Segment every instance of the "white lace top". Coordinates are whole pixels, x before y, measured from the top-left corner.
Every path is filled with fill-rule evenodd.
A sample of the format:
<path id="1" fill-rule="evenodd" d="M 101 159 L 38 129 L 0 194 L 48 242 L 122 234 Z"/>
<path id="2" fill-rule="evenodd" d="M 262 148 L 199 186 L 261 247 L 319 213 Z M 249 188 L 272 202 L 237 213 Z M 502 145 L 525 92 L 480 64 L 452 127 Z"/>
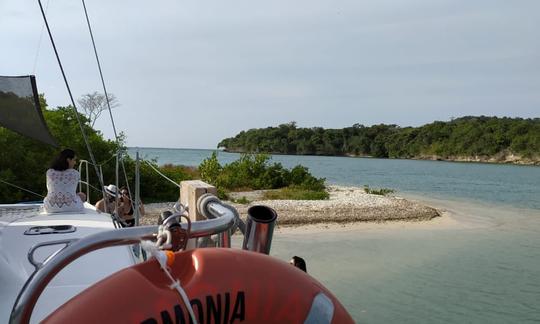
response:
<path id="1" fill-rule="evenodd" d="M 84 210 L 82 199 L 76 194 L 76 188 L 80 179 L 80 175 L 78 171 L 74 169 L 69 169 L 62 171 L 57 171 L 53 169 L 49 169 L 46 173 L 46 184 L 48 193 L 44 200 L 44 209 L 48 212 L 76 212 Z"/>

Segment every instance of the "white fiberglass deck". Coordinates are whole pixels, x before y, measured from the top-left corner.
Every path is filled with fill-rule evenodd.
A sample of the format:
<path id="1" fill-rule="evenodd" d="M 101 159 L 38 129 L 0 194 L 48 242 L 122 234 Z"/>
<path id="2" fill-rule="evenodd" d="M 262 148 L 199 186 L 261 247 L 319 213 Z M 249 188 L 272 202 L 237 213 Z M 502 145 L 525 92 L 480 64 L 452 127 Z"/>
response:
<path id="1" fill-rule="evenodd" d="M 34 270 L 34 266 L 28 261 L 28 252 L 36 243 L 74 238 L 79 238 L 105 230 L 115 230 L 110 215 L 96 212 L 92 205 L 85 204 L 85 209 L 83 213 L 61 213 L 47 214 L 40 211 L 40 205 L 0 205 L 0 323 L 7 323 L 14 303 L 19 292 L 28 278 Z M 66 301 L 90 285 L 121 269 L 134 264 L 136 260 L 129 246 L 118 246 L 92 252 L 76 260 L 61 271 L 51 282 L 40 297 L 33 314 L 31 322 L 36 323 L 42 319 Z M 70 233 L 64 233 L 25 235 L 25 231 L 33 226 L 72 225 L 76 230 Z M 37 249 L 34 255 L 36 261 L 40 262 L 64 245 L 56 245 Z"/>

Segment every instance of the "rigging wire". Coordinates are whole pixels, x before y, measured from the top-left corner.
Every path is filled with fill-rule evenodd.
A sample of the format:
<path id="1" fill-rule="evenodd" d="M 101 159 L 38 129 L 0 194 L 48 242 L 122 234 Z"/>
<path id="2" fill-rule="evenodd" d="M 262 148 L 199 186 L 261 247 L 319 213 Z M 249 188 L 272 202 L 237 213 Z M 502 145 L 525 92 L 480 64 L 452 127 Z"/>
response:
<path id="1" fill-rule="evenodd" d="M 84 0 L 82 0 L 82 4 L 84 9 L 86 19 L 89 32 L 91 39 L 96 60 L 98 68 L 105 97 L 109 113 L 116 142 L 119 147 L 120 143 L 111 109 L 109 97 L 106 87 L 99 58 L 90 22 L 86 6 Z M 128 191 L 131 196 L 131 192 L 126 171 L 123 159 L 120 159 L 120 161 L 125 179 L 126 184 Z"/>
<path id="2" fill-rule="evenodd" d="M 105 165 L 106 164 L 115 158 L 117 153 L 113 153 L 110 158 L 107 159 L 103 161 L 96 164 L 98 167 L 101 166 Z M 93 163 L 87 161 L 89 164 L 94 165 Z"/>
<path id="3" fill-rule="evenodd" d="M 118 142 L 118 136 L 116 128 L 112 114 L 112 110 L 110 106 L 109 96 L 106 87 L 99 58 L 92 30 L 87 11 L 86 5 L 84 0 L 82 2 L 89 31 L 92 43 L 97 64 L 105 97 L 107 104 L 108 109 L 111 120 L 114 133 L 116 141 Z"/>
<path id="4" fill-rule="evenodd" d="M 87 185 L 91 188 L 99 192 L 102 192 L 102 190 L 85 181 L 81 180 L 79 182 L 83 184 Z"/>
<path id="5" fill-rule="evenodd" d="M 39 39 L 35 56 L 34 61 L 32 72 L 32 75 L 35 75 L 36 68 L 42 41 L 45 24 L 42 24 Z M 45 11 L 47 13 L 49 5 L 49 0 L 47 0 Z"/>
<path id="6" fill-rule="evenodd" d="M 50 40 L 52 45 L 66 86 L 75 114 L 78 123 L 85 143 L 89 154 L 93 164 L 94 164 L 94 168 L 100 182 L 101 187 L 104 187 L 103 181 L 100 175 L 93 152 L 91 148 L 80 117 L 77 109 L 75 103 L 68 81 L 62 64 L 52 35 L 41 0 L 38 1 L 40 8 Z"/>
<path id="7" fill-rule="evenodd" d="M 164 175 L 164 174 L 157 169 L 149 162 L 145 160 L 142 160 L 146 163 L 156 172 L 164 178 L 175 185 L 176 186 L 180 188 L 181 186 L 178 184 L 173 180 Z"/>
<path id="8" fill-rule="evenodd" d="M 44 198 L 46 197 L 42 195 L 27 189 L 21 187 L 14 184 L 8 182 L 4 180 L 0 179 L 0 182 L 4 183 L 11 186 L 27 192 L 33 194 L 42 198 Z"/>
<path id="9" fill-rule="evenodd" d="M 1 182 L 8 185 L 13 187 L 24 191 L 35 195 L 42 198 L 45 198 L 45 196 L 41 194 L 35 192 L 24 188 L 14 184 L 6 181 L 2 179 L 0 179 L 0 183 Z M 83 184 L 87 185 L 93 189 L 97 191 L 101 192 L 101 190 L 90 184 L 85 181 L 81 181 L 83 180 L 79 181 Z"/>

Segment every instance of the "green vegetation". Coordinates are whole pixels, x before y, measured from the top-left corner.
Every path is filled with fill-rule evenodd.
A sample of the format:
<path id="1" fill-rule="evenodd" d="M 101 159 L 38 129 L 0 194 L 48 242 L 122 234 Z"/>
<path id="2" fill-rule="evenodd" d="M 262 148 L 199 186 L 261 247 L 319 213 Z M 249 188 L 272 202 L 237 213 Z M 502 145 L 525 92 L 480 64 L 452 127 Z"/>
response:
<path id="1" fill-rule="evenodd" d="M 191 180 L 195 178 L 198 178 L 196 170 L 190 167 L 168 164 L 160 167 L 159 168 L 155 160 L 150 162 L 142 163 L 140 165 L 140 182 L 141 198 L 144 203 L 171 201 L 177 201 L 180 193 L 178 186 L 164 179 L 145 163 L 151 163 L 152 165 L 166 176 L 178 184 L 184 180 Z M 129 183 L 134 185 L 134 179 L 135 161 L 127 156 L 124 163 L 127 170 Z M 120 177 L 121 184 L 123 181 L 123 177 Z M 106 179 L 114 179 L 114 174 L 112 177 Z"/>
<path id="2" fill-rule="evenodd" d="M 232 202 L 240 204 L 248 204 L 251 202 L 244 196 L 241 197 L 237 199 L 231 199 Z"/>
<path id="3" fill-rule="evenodd" d="M 369 194 L 372 194 L 385 196 L 387 195 L 395 192 L 395 190 L 387 188 L 383 188 L 377 189 L 371 188 L 367 185 L 364 186 L 364 191 Z"/>
<path id="4" fill-rule="evenodd" d="M 146 203 L 161 201 L 176 201 L 180 192 L 176 185 L 165 180 L 153 170 L 152 166 L 177 183 L 181 181 L 200 178 L 217 186 L 219 194 L 222 198 L 227 196 L 227 191 L 236 191 L 254 189 L 272 189 L 285 188 L 281 194 L 284 198 L 293 196 L 303 199 L 325 198 L 329 195 L 325 191 L 324 179 L 318 179 L 312 176 L 305 167 L 297 166 L 290 170 L 284 169 L 280 163 L 269 164 L 269 155 L 257 155 L 247 154 L 231 164 L 221 166 L 217 160 L 215 152 L 211 157 L 202 162 L 199 168 L 171 165 L 158 166 L 156 161 L 148 161 L 140 164 L 141 188 L 141 198 Z M 60 150 L 0 127 L 0 171 L 0 179 L 44 196 L 47 192 L 46 188 L 45 173 L 50 163 Z M 59 107 L 49 110 L 43 95 L 40 99 L 44 117 L 52 134 L 58 141 L 61 148 L 71 148 L 75 150 L 79 160 L 90 160 L 86 147 L 77 122 L 75 113 L 71 107 Z M 105 184 L 113 183 L 115 178 L 115 160 L 112 156 L 119 150 L 125 152 L 125 136 L 121 134 L 120 143 L 104 139 L 102 134 L 91 127 L 90 122 L 83 114 L 79 114 L 97 162 L 102 167 Z M 42 200 L 38 196 L 0 182 L 0 203 Z M 135 161 L 123 153 L 125 167 L 129 184 L 134 184 Z M 90 184 L 96 188 L 100 186 L 94 168 L 89 166 Z M 89 201 L 94 204 L 101 196 L 101 191 L 91 190 Z M 121 175 L 119 186 L 125 185 L 125 178 Z M 242 197 L 238 202 L 247 202 Z"/>
<path id="5" fill-rule="evenodd" d="M 290 170 L 286 169 L 279 163 L 269 164 L 270 157 L 265 154 L 242 154 L 239 159 L 229 164 L 222 166 L 217 159 L 217 154 L 214 152 L 211 157 L 207 158 L 200 164 L 199 169 L 202 180 L 215 185 L 218 189 L 218 193 L 221 197 L 226 196 L 226 191 L 238 191 L 268 189 L 283 189 L 275 195 L 280 197 L 271 199 L 326 199 L 329 197 L 324 184 L 325 178 L 314 178 L 305 167 L 298 165 Z"/>
<path id="6" fill-rule="evenodd" d="M 358 124 L 342 129 L 298 128 L 295 122 L 262 129 L 252 129 L 241 132 L 234 137 L 222 140 L 217 146 L 233 152 L 254 152 L 308 155 L 338 155 L 369 156 L 381 158 L 431 158 L 452 160 L 457 159 L 468 159 L 495 158 L 504 161 L 504 157 L 514 155 L 540 162 L 540 118 L 528 119 L 517 118 L 479 117 L 468 116 L 445 122 L 438 121 L 419 127 L 402 127 L 395 125 L 375 125 L 368 127 Z"/>
<path id="7" fill-rule="evenodd" d="M 59 150 L 32 139 L 26 138 L 0 126 L 0 179 L 37 193 L 41 195 L 46 195 L 46 188 L 45 173 L 54 157 L 58 154 Z M 71 107 L 59 107 L 55 109 L 48 109 L 45 99 L 41 97 L 41 105 L 45 119 L 53 135 L 58 141 L 61 148 L 71 148 L 75 150 L 79 159 L 90 160 L 76 118 L 75 113 Z M 163 179 L 145 163 L 141 163 L 141 170 L 141 197 L 144 202 L 163 201 L 175 201 L 179 195 L 179 190 L 177 186 Z M 105 140 L 100 132 L 93 129 L 84 115 L 78 114 L 84 122 L 84 128 L 98 164 L 102 164 L 104 177 L 106 184 L 114 182 L 115 176 L 115 160 L 111 158 L 118 148 L 117 144 L 113 141 Z M 15 202 L 41 200 L 39 196 L 15 188 L 0 182 L 0 203 L 11 203 Z M 166 165 L 158 169 L 170 178 L 177 182 L 195 177 L 197 172 L 190 168 L 179 166 Z M 135 161 L 126 155 L 124 161 L 130 184 L 134 183 Z M 99 188 L 99 184 L 93 168 L 89 166 L 90 182 L 94 187 Z M 99 197 L 100 193 L 91 189 L 90 202 L 94 203 Z M 120 185 L 124 185 L 124 178 L 120 177 Z M 125 150 L 122 139 L 120 149 Z M 151 162 L 154 167 L 158 168 L 157 163 Z"/>
<path id="8" fill-rule="evenodd" d="M 269 200 L 324 200 L 329 198 L 329 194 L 325 191 L 321 191 L 307 190 L 299 188 L 292 186 L 272 191 L 268 191 L 263 194 L 263 198 Z"/>

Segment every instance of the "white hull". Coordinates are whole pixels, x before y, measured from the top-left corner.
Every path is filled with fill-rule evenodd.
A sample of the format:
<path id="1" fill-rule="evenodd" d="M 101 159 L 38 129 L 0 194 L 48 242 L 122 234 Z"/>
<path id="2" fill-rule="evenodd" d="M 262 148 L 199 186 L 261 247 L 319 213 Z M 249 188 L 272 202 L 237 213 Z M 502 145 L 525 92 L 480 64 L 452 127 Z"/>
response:
<path id="1" fill-rule="evenodd" d="M 28 254 L 32 247 L 39 243 L 76 238 L 80 238 L 106 230 L 110 230 L 115 228 L 109 214 L 98 213 L 93 206 L 86 203 L 84 213 L 59 213 L 49 214 L 40 212 L 41 205 L 0 205 L 0 323 L 7 323 L 14 303 L 23 285 L 33 272 L 35 268 L 29 261 Z M 118 246 L 95 251 L 83 256 L 67 266 L 53 279 L 39 299 L 30 322 L 36 323 L 43 319 L 54 310 L 72 297 L 91 285 L 117 271 L 138 262 L 129 246 Z M 29 235 L 24 233 L 34 226 L 73 225 L 76 231 L 69 233 L 56 233 Z M 55 245 L 40 248 L 35 251 L 34 258 L 37 262 L 42 262 L 50 255 L 65 245 Z"/>

